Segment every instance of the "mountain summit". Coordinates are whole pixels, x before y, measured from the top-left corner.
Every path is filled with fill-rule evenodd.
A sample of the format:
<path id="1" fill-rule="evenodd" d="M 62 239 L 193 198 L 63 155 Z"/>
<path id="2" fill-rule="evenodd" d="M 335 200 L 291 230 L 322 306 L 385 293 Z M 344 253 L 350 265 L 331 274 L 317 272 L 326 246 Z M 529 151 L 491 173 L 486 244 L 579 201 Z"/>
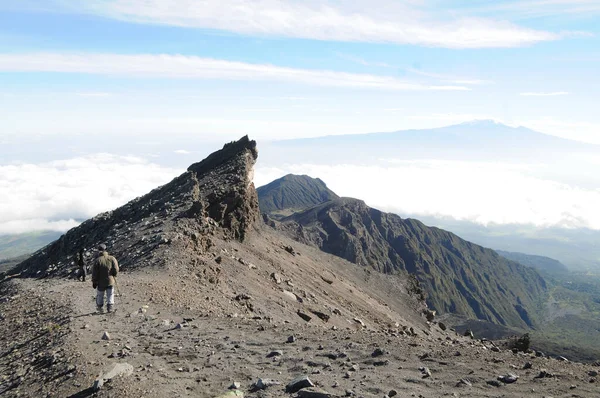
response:
<path id="1" fill-rule="evenodd" d="M 299 175 L 289 174 L 257 189 L 259 200 L 260 211 L 276 216 L 282 214 L 282 211 L 288 215 L 292 212 L 301 210 L 327 201 L 339 198 L 337 194 L 330 190 L 323 181 L 318 178 L 312 178 L 306 175 Z"/>

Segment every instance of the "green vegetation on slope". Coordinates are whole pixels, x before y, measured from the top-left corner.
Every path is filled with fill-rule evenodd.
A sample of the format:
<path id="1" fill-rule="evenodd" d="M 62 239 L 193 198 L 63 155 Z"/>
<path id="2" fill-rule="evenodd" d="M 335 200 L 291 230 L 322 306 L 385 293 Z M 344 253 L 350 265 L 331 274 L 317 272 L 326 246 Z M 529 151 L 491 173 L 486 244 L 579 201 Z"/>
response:
<path id="1" fill-rule="evenodd" d="M 61 236 L 61 232 L 49 231 L 39 231 L 41 232 L 36 232 L 17 234 L 0 235 L 0 260 L 9 259 L 32 253 L 52 242 Z"/>
<path id="2" fill-rule="evenodd" d="M 563 355 L 572 360 L 593 361 L 600 358 L 600 275 L 589 272 L 583 273 L 571 273 L 554 278 L 548 276 L 549 294 L 549 299 L 546 305 L 546 316 L 541 327 L 532 334 L 533 344 L 540 350 L 553 355 Z"/>

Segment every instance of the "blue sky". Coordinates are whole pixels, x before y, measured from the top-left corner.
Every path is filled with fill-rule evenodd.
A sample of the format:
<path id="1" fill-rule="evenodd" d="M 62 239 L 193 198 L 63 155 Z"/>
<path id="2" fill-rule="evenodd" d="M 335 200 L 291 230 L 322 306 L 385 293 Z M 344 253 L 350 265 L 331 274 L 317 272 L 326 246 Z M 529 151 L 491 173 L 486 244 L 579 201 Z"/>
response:
<path id="1" fill-rule="evenodd" d="M 600 58 L 599 28 L 600 0 L 472 1 L 409 0 L 344 1 L 230 0 L 223 1 L 123 0 L 28 0 L 16 2 L 5 0 L 0 2 L 0 114 L 3 132 L 25 134 L 68 134 L 106 131 L 157 135 L 176 132 L 229 139 L 246 132 L 260 138 L 370 132 L 440 126 L 475 119 L 493 119 L 514 125 L 525 125 L 544 132 L 599 143 L 598 101 Z"/>
<path id="2" fill-rule="evenodd" d="M 187 165 L 227 142 L 248 133 L 252 139 L 263 140 L 439 127 L 486 118 L 512 126 L 522 125 L 547 134 L 600 144 L 600 24 L 600 0 L 453 1 L 449 0 L 84 0 L 0 0 L 0 234 L 50 228 L 63 230 L 100 211 L 109 210 L 173 178 Z M 314 177 L 329 178 L 340 195 L 353 195 L 390 209 L 504 223 L 518 219 L 538 225 L 558 225 L 564 212 L 576 214 L 583 224 L 600 228 L 600 213 L 595 210 L 600 190 L 556 179 L 525 175 L 529 167 L 495 164 L 432 163 L 426 159 L 419 163 L 375 170 L 386 178 L 415 171 L 422 186 L 414 188 L 413 206 L 395 207 L 387 201 L 398 197 L 398 192 L 372 190 L 368 183 L 386 188 L 386 183 L 372 178 L 373 170 L 344 167 L 325 169 L 309 165 L 266 165 L 256 178 L 262 183 L 291 171 L 313 170 Z M 437 200 L 430 188 L 448 181 L 444 173 L 460 177 L 465 190 L 453 202 Z M 113 182 L 110 198 L 98 199 L 94 193 L 98 178 Z M 482 190 L 471 182 L 490 176 L 491 185 Z M 506 196 L 521 199 L 508 209 Z M 508 181 L 511 185 L 499 186 L 495 181 Z M 588 162 L 600 165 L 600 156 Z M 546 170 L 544 165 L 533 165 L 536 170 Z M 357 184 L 360 175 L 366 184 Z"/>

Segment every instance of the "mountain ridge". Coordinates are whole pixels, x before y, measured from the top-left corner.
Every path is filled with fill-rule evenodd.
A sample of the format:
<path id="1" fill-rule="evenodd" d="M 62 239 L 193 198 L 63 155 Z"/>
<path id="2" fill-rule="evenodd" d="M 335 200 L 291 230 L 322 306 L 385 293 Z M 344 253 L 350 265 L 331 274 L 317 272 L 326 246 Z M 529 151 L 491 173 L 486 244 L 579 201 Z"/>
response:
<path id="1" fill-rule="evenodd" d="M 427 300 L 431 307 L 443 313 L 455 313 L 500 324 L 521 327 L 535 327 L 537 323 L 535 312 L 539 298 L 545 296 L 546 284 L 543 278 L 534 270 L 500 256 L 494 251 L 466 241 L 451 233 L 434 227 L 427 227 L 418 220 L 406 219 L 368 207 L 363 200 L 351 198 L 338 198 L 308 208 L 281 219 L 279 223 L 269 223 L 302 243 L 315 245 L 325 251 L 362 266 L 367 266 L 388 274 L 405 271 L 416 276 L 429 296 Z"/>

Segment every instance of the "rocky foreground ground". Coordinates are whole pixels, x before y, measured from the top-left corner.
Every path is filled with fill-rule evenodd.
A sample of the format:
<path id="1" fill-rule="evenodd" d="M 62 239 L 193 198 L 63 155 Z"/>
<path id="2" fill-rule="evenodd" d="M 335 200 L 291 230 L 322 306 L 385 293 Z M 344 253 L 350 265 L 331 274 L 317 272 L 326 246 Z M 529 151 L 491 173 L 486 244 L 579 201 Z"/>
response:
<path id="1" fill-rule="evenodd" d="M 372 314 L 349 294 L 349 305 L 355 312 L 333 310 L 327 322 L 311 311 L 328 296 L 338 295 L 342 281 L 353 282 L 353 275 L 339 275 L 323 294 L 313 296 L 311 305 L 293 300 L 284 293 L 277 295 L 271 292 L 294 291 L 301 283 L 302 273 L 284 272 L 279 284 L 264 265 L 244 265 L 232 254 L 219 261 L 240 264 L 221 273 L 224 282 L 239 277 L 242 270 L 265 275 L 263 294 L 268 298 L 228 290 L 226 285 L 201 292 L 192 290 L 188 275 L 182 275 L 181 270 L 145 270 L 122 274 L 119 279 L 118 311 L 113 314 L 95 314 L 94 292 L 89 284 L 72 280 L 12 280 L 1 283 L 0 364 L 0 395 L 11 397 L 153 397 L 179 396 L 202 397 L 238 396 L 249 397 L 386 397 L 594 397 L 600 395 L 596 381 L 599 368 L 497 348 L 494 343 L 461 336 L 435 322 L 408 320 L 384 323 L 379 313 Z M 299 377 L 305 388 L 287 387 Z M 304 309 L 301 313 L 312 318 L 308 322 L 298 315 L 297 305 Z M 353 265 L 363 280 L 367 279 L 363 270 Z M 281 256 L 290 255 L 284 250 L 279 250 Z"/>

